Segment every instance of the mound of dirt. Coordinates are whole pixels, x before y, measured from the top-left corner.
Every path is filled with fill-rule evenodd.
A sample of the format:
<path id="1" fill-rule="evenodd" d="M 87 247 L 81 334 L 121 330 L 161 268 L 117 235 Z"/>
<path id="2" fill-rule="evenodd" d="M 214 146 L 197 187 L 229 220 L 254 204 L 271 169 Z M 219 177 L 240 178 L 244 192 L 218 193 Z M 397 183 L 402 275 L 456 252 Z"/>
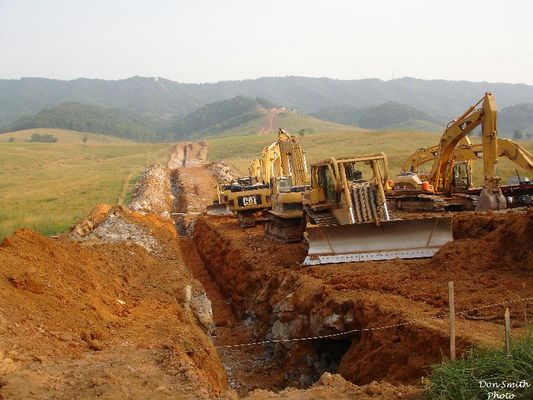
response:
<path id="1" fill-rule="evenodd" d="M 179 142 L 174 148 L 167 163 L 167 167 L 170 169 L 175 169 L 183 167 L 199 167 L 204 166 L 207 162 L 208 143 L 204 141 L 198 142 Z"/>
<path id="2" fill-rule="evenodd" d="M 206 168 L 207 167 L 211 173 L 217 184 L 228 184 L 237 179 L 240 175 L 236 168 L 229 164 L 223 160 L 207 164 Z"/>
<path id="3" fill-rule="evenodd" d="M 168 218 L 172 212 L 174 199 L 171 190 L 169 171 L 160 164 L 156 164 L 147 168 L 133 189 L 132 198 L 129 204 L 129 209 L 145 214 L 154 213 L 164 217 Z"/>
<path id="4" fill-rule="evenodd" d="M 340 400 L 382 400 L 413 399 L 418 398 L 422 390 L 409 386 L 397 386 L 384 382 L 376 382 L 363 386 L 357 386 L 348 382 L 339 375 L 324 373 L 318 381 L 309 388 L 304 390 L 292 388 L 286 389 L 278 393 L 274 393 L 262 390 L 256 390 L 244 399 L 249 400 L 273 400 L 277 399 L 298 400 L 316 399 L 317 400 L 326 400 L 334 398 Z"/>
<path id="5" fill-rule="evenodd" d="M 20 230 L 2 242 L 0 248 L 0 369 L 2 383 L 0 393 L 3 398 L 93 398 L 104 394 L 108 397 L 163 398 L 208 398 L 227 390 L 226 376 L 216 350 L 204 332 L 205 312 L 209 309 L 203 289 L 184 264 L 172 221 L 130 212 L 115 206 L 96 229 L 101 230 L 97 237 L 78 243 L 63 239 L 52 240 L 29 230 Z M 118 220 L 157 240 L 158 252 L 149 252 L 134 239 L 110 243 L 105 238 L 114 237 Z M 114 221 L 107 237 L 104 228 L 109 220 Z"/>

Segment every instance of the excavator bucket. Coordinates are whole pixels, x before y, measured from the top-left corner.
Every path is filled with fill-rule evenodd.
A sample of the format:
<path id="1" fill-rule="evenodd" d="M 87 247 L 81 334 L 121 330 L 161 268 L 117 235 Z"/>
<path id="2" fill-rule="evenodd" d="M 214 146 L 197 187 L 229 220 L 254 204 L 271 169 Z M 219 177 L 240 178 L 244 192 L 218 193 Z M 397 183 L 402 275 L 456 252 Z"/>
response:
<path id="1" fill-rule="evenodd" d="M 451 216 L 441 218 L 433 218 L 406 220 L 398 220 L 383 222 L 380 226 L 370 223 L 330 226 L 308 227 L 304 233 L 309 245 L 308 255 L 304 261 L 304 265 L 310 265 L 377 260 L 384 260 L 398 258 L 421 258 L 432 257 L 442 245 L 453 240 L 451 225 Z"/>

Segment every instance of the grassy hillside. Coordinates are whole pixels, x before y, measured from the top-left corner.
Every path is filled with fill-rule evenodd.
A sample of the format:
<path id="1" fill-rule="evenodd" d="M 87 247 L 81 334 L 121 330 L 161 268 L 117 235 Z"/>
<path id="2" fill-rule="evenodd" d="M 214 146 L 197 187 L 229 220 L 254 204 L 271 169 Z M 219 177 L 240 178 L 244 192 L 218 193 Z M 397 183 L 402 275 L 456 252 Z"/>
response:
<path id="1" fill-rule="evenodd" d="M 301 142 L 310 164 L 331 156 L 339 157 L 374 153 L 382 151 L 386 153 L 389 160 L 390 176 L 396 175 L 405 159 L 419 148 L 423 146 L 430 146 L 438 143 L 441 134 L 424 132 L 406 131 L 353 131 L 339 131 L 335 133 L 324 133 L 306 134 Z M 262 148 L 276 140 L 276 135 L 221 137 L 209 139 L 210 148 L 209 155 L 210 159 L 226 159 L 235 165 L 241 173 L 246 174 L 249 162 L 261 152 Z M 515 165 L 507 159 L 501 159 L 498 165 L 498 173 L 502 176 L 504 184 L 509 177 L 515 174 Z M 475 184 L 482 184 L 482 162 L 478 160 L 474 163 Z M 519 142 L 529 150 L 533 152 L 533 140 Z M 530 175 L 521 170 L 521 174 Z M 480 141 L 477 137 L 472 141 Z M 294 133 L 294 129 L 289 131 Z"/>
<path id="2" fill-rule="evenodd" d="M 87 143 L 82 145 L 81 138 L 85 133 L 57 130 L 38 129 L 11 133 L 0 135 L 0 163 L 2 170 L 0 177 L 0 239 L 21 227 L 28 227 L 46 234 L 52 234 L 66 230 L 76 219 L 85 215 L 98 203 L 116 203 L 125 187 L 127 192 L 135 179 L 146 166 L 157 160 L 165 161 L 171 150 L 171 144 L 141 144 L 89 133 Z M 36 131 L 42 134 L 52 134 L 60 140 L 56 143 L 30 143 L 26 141 Z M 13 137 L 16 141 L 12 143 L 7 142 L 8 137 Z"/>
<path id="3" fill-rule="evenodd" d="M 272 133 L 277 133 L 278 128 L 282 128 L 297 135 L 300 130 L 304 129 L 304 135 L 320 132 L 325 133 L 354 132 L 358 130 L 357 128 L 332 122 L 322 120 L 303 114 L 292 111 L 284 111 L 278 114 L 272 127 Z M 221 131 L 216 135 L 220 137 L 249 135 L 251 136 L 258 135 L 267 122 L 267 115 L 268 111 L 262 111 L 258 117 L 232 128 Z"/>

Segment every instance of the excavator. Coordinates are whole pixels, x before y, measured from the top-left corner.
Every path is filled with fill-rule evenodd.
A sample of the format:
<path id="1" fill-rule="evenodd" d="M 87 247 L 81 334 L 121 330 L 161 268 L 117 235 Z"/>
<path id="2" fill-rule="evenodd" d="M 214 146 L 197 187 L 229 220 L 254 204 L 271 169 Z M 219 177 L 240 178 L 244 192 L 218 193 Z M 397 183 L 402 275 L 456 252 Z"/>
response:
<path id="1" fill-rule="evenodd" d="M 310 188 L 309 183 L 309 176 L 305 154 L 296 136 L 291 135 L 284 130 L 280 128 L 278 133 L 279 163 L 280 168 L 277 174 L 270 177 L 271 197 L 271 208 L 267 214 L 267 220 L 265 224 L 265 231 L 266 235 L 283 242 L 298 242 L 302 240 L 303 229 L 302 220 L 303 216 L 302 193 Z"/>
<path id="2" fill-rule="evenodd" d="M 465 137 L 458 145 L 453 154 L 452 182 L 451 189 L 453 193 L 466 193 L 472 189 L 473 173 L 473 161 L 483 157 L 483 148 L 482 144 L 472 144 L 469 138 Z M 509 139 L 502 138 L 498 138 L 497 142 L 498 158 L 504 157 L 515 163 L 519 167 L 530 173 L 533 173 L 533 155 L 525 148 L 519 144 Z M 402 172 L 403 176 L 408 176 L 413 173 L 418 177 L 420 181 L 427 180 L 430 176 L 422 170 L 424 164 L 436 160 L 439 145 L 435 145 L 427 148 L 420 148 L 405 161 L 402 167 Z M 531 203 L 532 202 L 524 197 L 531 197 L 531 193 L 527 194 L 527 192 L 533 192 L 533 188 L 528 187 L 532 185 L 526 180 L 522 181 L 517 171 L 519 185 L 513 185 L 501 186 L 502 191 L 506 197 L 509 205 L 514 206 L 518 206 Z M 421 185 L 413 179 L 408 180 L 403 180 L 404 190 L 410 186 L 414 189 L 419 190 Z M 397 185 L 397 189 L 402 185 L 401 180 Z"/>
<path id="3" fill-rule="evenodd" d="M 248 168 L 249 175 L 244 177 L 240 177 L 231 182 L 220 184 L 215 186 L 215 195 L 212 204 L 207 207 L 207 214 L 210 215 L 219 215 L 217 216 L 233 215 L 232 211 L 228 208 L 228 204 L 230 193 L 245 190 L 242 188 L 249 188 L 256 184 L 257 184 L 260 172 L 259 160 L 254 159 Z"/>
<path id="4" fill-rule="evenodd" d="M 399 209 L 417 210 L 462 209 L 493 210 L 506 208 L 506 200 L 499 187 L 500 177 L 494 175 L 498 158 L 497 111 L 495 97 L 488 91 L 480 100 L 459 117 L 447 124 L 446 128 L 434 153 L 432 167 L 430 173 L 422 178 L 414 172 L 402 172 L 396 177 L 390 197 Z M 481 126 L 481 150 L 483 154 L 483 165 L 484 183 L 479 195 L 467 193 L 471 183 L 471 162 L 455 164 L 454 154 L 458 146 L 471 146 L 468 136 L 477 126 Z"/>
<path id="5" fill-rule="evenodd" d="M 304 212 L 305 229 L 304 236 L 309 245 L 308 254 L 304 261 L 304 265 L 317 265 L 322 264 L 403 258 L 421 258 L 430 257 L 444 244 L 453 240 L 450 217 L 403 220 L 394 219 L 389 211 L 385 195 L 385 187 L 388 180 L 388 163 L 384 153 L 359 156 L 347 158 L 330 158 L 311 165 L 311 187 L 303 193 L 302 199 Z"/>
<path id="6" fill-rule="evenodd" d="M 237 215 L 239 222 L 242 227 L 250 227 L 267 220 L 265 211 L 271 208 L 271 180 L 273 177 L 286 176 L 284 169 L 285 163 L 284 164 L 285 156 L 281 155 L 280 142 L 285 139 L 281 129 L 277 141 L 264 148 L 259 158 L 252 161 L 249 167 L 249 173 L 254 176 L 254 182 L 248 185 L 235 188 L 228 193 L 228 209 Z"/>
<path id="7" fill-rule="evenodd" d="M 264 148 L 260 157 L 252 161 L 249 168 L 249 173 L 255 177 L 256 183 L 241 187 L 236 190 L 230 190 L 227 197 L 228 209 L 237 214 L 241 227 L 252 226 L 259 222 L 265 221 L 265 231 L 267 235 L 284 242 L 300 241 L 302 237 L 302 208 L 301 193 L 308 188 L 309 180 L 305 155 L 300 146 L 297 138 L 280 128 L 277 141 Z"/>

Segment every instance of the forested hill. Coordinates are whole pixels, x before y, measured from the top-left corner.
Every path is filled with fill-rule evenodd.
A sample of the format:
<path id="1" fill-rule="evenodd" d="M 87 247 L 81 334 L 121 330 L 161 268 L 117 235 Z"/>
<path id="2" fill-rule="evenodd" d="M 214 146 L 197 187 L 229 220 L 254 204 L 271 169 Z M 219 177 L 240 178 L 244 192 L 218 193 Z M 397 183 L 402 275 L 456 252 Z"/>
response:
<path id="1" fill-rule="evenodd" d="M 67 102 L 51 108 L 47 108 L 33 115 L 23 116 L 13 123 L 4 128 L 5 131 L 13 131 L 36 128 L 56 128 L 89 132 L 104 133 L 119 137 L 142 141 L 155 141 L 167 139 L 164 135 L 159 133 L 158 123 L 147 117 L 142 117 L 130 112 L 115 109 L 111 109 L 74 102 Z"/>
<path id="2" fill-rule="evenodd" d="M 306 113 L 311 113 L 327 107 L 347 105 L 358 109 L 393 101 L 414 107 L 440 120 L 449 120 L 459 115 L 488 91 L 494 92 L 500 109 L 522 103 L 533 103 L 533 85 L 478 82 L 434 80 L 407 78 L 384 81 L 377 79 L 351 80 L 338 80 L 326 78 L 288 77 L 268 77 L 251 80 L 221 82 L 206 84 L 184 84 L 160 78 L 133 77 L 122 80 L 110 81 L 95 79 L 80 79 L 65 81 L 37 78 L 25 78 L 18 80 L 0 80 L 0 128 L 12 123 L 23 115 L 36 113 L 46 108 L 53 107 L 65 102 L 78 102 L 108 108 L 115 108 L 164 121 L 182 117 L 206 105 L 217 101 L 230 99 L 236 96 L 259 97 L 284 107 Z"/>
<path id="3" fill-rule="evenodd" d="M 186 116 L 175 119 L 166 130 L 173 133 L 178 138 L 188 137 L 194 133 L 200 135 L 215 134 L 224 130 L 233 128 L 251 120 L 261 117 L 261 111 L 276 108 L 276 105 L 266 100 L 259 98 L 254 99 L 241 96 L 237 96 L 232 99 L 215 102 L 202 107 Z"/>
<path id="4" fill-rule="evenodd" d="M 419 110 L 414 107 L 393 101 L 389 101 L 379 105 L 360 108 L 345 106 L 330 107 L 322 109 L 312 114 L 313 116 L 321 119 L 349 125 L 356 125 L 363 128 L 370 129 L 394 129 L 416 123 L 420 121 L 424 121 L 427 127 L 431 127 L 433 131 L 440 130 L 438 120 L 424 112 Z"/>

